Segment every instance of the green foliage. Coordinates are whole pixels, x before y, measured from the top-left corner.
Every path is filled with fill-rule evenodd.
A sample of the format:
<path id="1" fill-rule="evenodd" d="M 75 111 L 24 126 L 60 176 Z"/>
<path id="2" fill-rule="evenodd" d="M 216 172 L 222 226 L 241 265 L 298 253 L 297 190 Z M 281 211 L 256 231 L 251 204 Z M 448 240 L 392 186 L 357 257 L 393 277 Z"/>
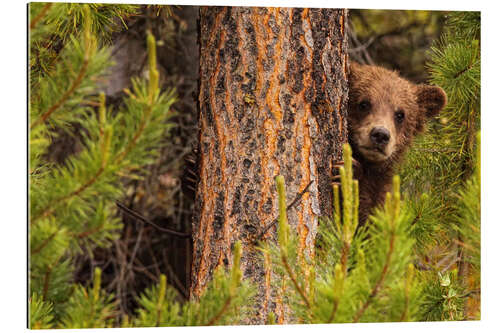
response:
<path id="1" fill-rule="evenodd" d="M 427 193 L 423 193 L 422 195 L 407 201 L 408 209 L 412 212 L 413 218 L 410 234 L 415 241 L 415 250 L 422 255 L 426 253 L 429 249 L 437 245 L 438 239 L 436 235 L 443 231 L 439 228 L 441 224 L 435 223 L 439 215 L 439 207 L 435 205 L 437 199 L 432 197 Z"/>
<path id="2" fill-rule="evenodd" d="M 399 177 L 394 177 L 394 188 L 392 194 L 388 193 L 385 206 L 372 216 L 370 227 L 359 228 L 357 215 L 358 205 L 357 182 L 353 180 L 351 150 L 347 144 L 344 149 L 344 160 L 345 168 L 340 169 L 342 189 L 343 209 L 340 213 L 339 189 L 335 184 L 334 193 L 335 216 L 320 223 L 318 241 L 318 251 L 314 261 L 304 257 L 299 252 L 297 234 L 289 230 L 284 211 L 280 213 L 279 245 L 268 244 L 263 246 L 263 251 L 271 258 L 275 281 L 274 285 L 276 289 L 282 288 L 285 305 L 291 309 L 290 322 L 311 323 L 396 321 L 415 320 L 420 300 L 420 287 L 416 284 L 414 268 L 412 264 L 414 257 L 412 251 L 414 243 L 410 236 L 410 230 L 412 217 L 405 203 L 401 201 L 399 189 Z M 276 179 L 280 201 L 284 200 L 283 181 L 281 176 Z"/>
<path id="3" fill-rule="evenodd" d="M 36 2 L 30 4 L 29 8 L 30 26 L 30 40 L 33 46 L 37 47 L 36 43 L 43 43 L 49 47 L 58 42 L 57 38 L 64 41 L 74 34 L 78 34 L 84 24 L 89 24 L 92 34 L 97 35 L 100 40 L 108 41 L 111 33 L 119 29 L 121 24 L 125 27 L 124 17 L 136 13 L 138 6 L 134 5 L 98 4 L 92 4 L 90 3 L 85 6 L 77 3 L 50 3 Z"/>
<path id="4" fill-rule="evenodd" d="M 463 312 L 464 308 L 463 289 L 457 279 L 457 271 L 455 270 L 443 274 L 439 272 L 420 272 L 419 279 L 423 287 L 423 294 L 425 297 L 419 310 L 419 319 L 427 321 L 458 320 L 463 320 L 464 316 Z"/>
<path id="5" fill-rule="evenodd" d="M 472 40 L 480 40 L 480 26 L 481 14 L 478 10 L 477 12 L 471 11 L 469 12 L 465 11 L 463 12 L 455 12 L 449 15 L 447 25 L 449 31 L 452 35 L 451 39 L 452 38 L 462 39 L 466 42 Z"/>
<path id="6" fill-rule="evenodd" d="M 403 180 L 405 196 L 418 199 L 412 202 L 411 207 L 415 220 L 412 234 L 417 241 L 415 250 L 418 255 L 419 265 L 428 270 L 427 274 L 419 274 L 424 290 L 424 310 L 421 314 L 421 320 L 446 320 L 477 319 L 479 315 L 480 269 L 480 158 L 478 132 L 480 128 L 480 12 L 453 12 L 448 15 L 443 37 L 431 48 L 429 68 L 431 75 L 431 83 L 441 86 L 447 93 L 448 101 L 447 107 L 440 113 L 438 120 L 430 123 L 428 134 L 417 139 L 400 171 Z M 438 279 L 442 276 L 454 276 L 450 289 L 446 291 Z"/>
<path id="7" fill-rule="evenodd" d="M 481 206 L 480 201 L 481 195 L 481 191 L 480 142 L 480 136 L 478 133 L 477 142 L 477 155 L 475 159 L 476 165 L 473 175 L 467 181 L 463 189 L 459 190 L 458 196 L 456 220 L 457 229 L 461 236 L 464 253 L 465 260 L 472 264 L 476 271 L 480 271 L 481 260 L 480 257 L 480 242 Z"/>
<path id="8" fill-rule="evenodd" d="M 41 77 L 51 74 L 57 64 L 63 63 L 60 59 L 60 50 L 65 48 L 71 39 L 85 29 L 89 31 L 91 36 L 95 36 L 98 43 L 107 43 L 112 32 L 125 25 L 123 19 L 127 16 L 136 13 L 137 5 L 95 4 L 88 4 L 84 6 L 77 3 L 33 3 L 29 4 L 30 50 L 29 58 L 30 66 L 30 75 L 31 83 L 37 83 Z"/>
<path id="9" fill-rule="evenodd" d="M 218 268 L 208 286 L 199 299 L 194 299 L 181 305 L 176 301 L 177 295 L 174 289 L 166 285 L 166 278 L 162 274 L 160 284 L 148 290 L 139 299 L 140 308 L 134 324 L 139 327 L 164 326 L 200 326 L 236 324 L 249 313 L 253 292 L 248 281 L 242 281 L 242 273 L 240 269 L 241 243 L 236 243 L 233 252 L 233 264 L 230 272 L 226 272 L 222 267 Z"/>
<path id="10" fill-rule="evenodd" d="M 94 274 L 93 288 L 86 288 L 80 285 L 76 286 L 74 292 L 67 303 L 66 313 L 62 321 L 62 327 L 67 328 L 88 328 L 111 327 L 114 319 L 114 311 L 113 296 L 107 293 L 101 289 L 101 270 L 97 267 Z"/>
<path id="11" fill-rule="evenodd" d="M 29 316 L 30 328 L 35 329 L 48 329 L 52 328 L 52 322 L 53 318 L 52 314 L 53 308 L 52 304 L 49 302 L 44 302 L 38 294 L 34 293 L 29 300 Z"/>
<path id="12" fill-rule="evenodd" d="M 136 326 L 141 327 L 166 326 L 175 326 L 179 324 L 179 316 L 180 306 L 176 300 L 177 295 L 174 289 L 166 286 L 166 279 L 165 275 L 161 275 L 159 285 L 146 290 L 139 300 L 140 307 L 137 318 L 135 322 Z"/>
<path id="13" fill-rule="evenodd" d="M 131 6 L 64 4 L 58 3 L 48 6 L 41 4 L 30 4 L 31 24 L 29 127 L 30 125 L 30 195 L 29 199 L 30 287 L 32 313 L 35 317 L 29 320 L 33 327 L 106 327 L 113 324 L 112 297 L 100 290 L 100 271 L 96 271 L 93 291 L 73 284 L 74 257 L 82 251 L 110 245 L 122 227 L 116 215 L 115 200 L 122 198 L 121 178 L 126 177 L 140 177 L 145 166 L 155 161 L 165 132 L 172 126 L 166 122 L 171 115 L 170 108 L 175 99 L 173 91 L 161 92 L 158 85 L 154 36 L 148 36 L 149 80 L 134 80 L 123 108 L 114 112 L 106 107 L 105 97 L 99 90 L 111 65 L 109 48 L 101 42 L 103 36 L 95 34 L 98 29 L 101 34 L 112 29 L 113 22 L 132 11 Z M 47 158 L 53 140 L 63 132 L 73 135 L 67 130 L 76 124 L 80 126 L 83 148 L 77 153 L 68 157 L 63 164 L 52 164 Z M 42 42 L 52 36 L 58 36 L 58 47 Z M 47 59 L 39 54 L 46 49 L 53 54 Z"/>
<path id="14" fill-rule="evenodd" d="M 278 196 L 279 206 L 278 229 L 278 243 L 265 243 L 260 246 L 264 257 L 271 259 L 265 262 L 273 272 L 271 275 L 271 285 L 276 295 L 284 300 L 283 303 L 293 304 L 298 312 L 294 315 L 303 319 L 305 315 L 302 310 L 304 305 L 310 306 L 310 300 L 307 290 L 313 287 L 310 283 L 313 281 L 314 277 L 312 262 L 310 258 L 298 254 L 303 252 L 299 248 L 298 234 L 290 229 L 286 214 L 286 190 L 283 176 L 279 175 L 275 179 Z M 274 314 L 268 319 L 271 323 L 275 322 Z"/>

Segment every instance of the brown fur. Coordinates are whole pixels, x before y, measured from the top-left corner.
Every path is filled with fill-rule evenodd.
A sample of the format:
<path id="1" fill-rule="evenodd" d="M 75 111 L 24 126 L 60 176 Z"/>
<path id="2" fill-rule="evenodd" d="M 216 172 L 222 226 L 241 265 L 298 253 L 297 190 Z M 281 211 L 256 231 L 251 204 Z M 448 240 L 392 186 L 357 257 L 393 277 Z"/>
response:
<path id="1" fill-rule="evenodd" d="M 353 150 L 353 157 L 359 162 L 359 166 L 355 169 L 355 176 L 359 181 L 360 208 L 359 213 L 360 221 L 362 225 L 374 207 L 384 203 L 386 192 L 391 190 L 392 179 L 394 174 L 394 168 L 408 148 L 416 135 L 422 132 L 428 119 L 437 115 L 446 104 L 446 94 L 440 87 L 414 84 L 401 77 L 395 72 L 376 66 L 360 65 L 353 62 L 350 67 L 349 82 L 348 124 L 349 130 L 349 142 Z M 381 129 L 385 133 L 383 139 L 378 139 L 373 134 L 374 128 Z"/>

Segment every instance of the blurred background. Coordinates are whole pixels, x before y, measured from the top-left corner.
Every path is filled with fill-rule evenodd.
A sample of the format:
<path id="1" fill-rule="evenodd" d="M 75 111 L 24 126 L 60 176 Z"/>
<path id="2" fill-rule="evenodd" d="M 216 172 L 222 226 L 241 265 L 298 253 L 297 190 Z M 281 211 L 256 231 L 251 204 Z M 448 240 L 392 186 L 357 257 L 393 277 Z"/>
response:
<path id="1" fill-rule="evenodd" d="M 357 9 L 349 11 L 350 20 L 348 24 L 349 43 L 350 47 L 349 55 L 351 60 L 366 64 L 374 64 L 399 71 L 405 77 L 415 82 L 420 83 L 426 82 L 429 78 L 426 63 L 429 59 L 429 50 L 432 44 L 442 33 L 447 12 L 437 11 L 385 10 L 367 10 Z"/>

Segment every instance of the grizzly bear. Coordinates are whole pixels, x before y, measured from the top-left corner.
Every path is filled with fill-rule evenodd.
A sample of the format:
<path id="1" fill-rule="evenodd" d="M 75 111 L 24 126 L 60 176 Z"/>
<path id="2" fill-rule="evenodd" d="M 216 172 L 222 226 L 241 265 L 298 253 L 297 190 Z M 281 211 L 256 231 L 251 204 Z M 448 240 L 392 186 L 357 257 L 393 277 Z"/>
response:
<path id="1" fill-rule="evenodd" d="M 353 151 L 354 176 L 359 180 L 359 222 L 362 226 L 374 207 L 383 204 L 387 192 L 390 191 L 395 167 L 402 158 L 415 136 L 423 131 L 427 120 L 437 115 L 447 102 L 447 95 L 440 87 L 421 84 L 414 84 L 401 77 L 398 73 L 376 66 L 351 63 L 348 79 L 349 83 L 348 120 L 348 139 Z"/>

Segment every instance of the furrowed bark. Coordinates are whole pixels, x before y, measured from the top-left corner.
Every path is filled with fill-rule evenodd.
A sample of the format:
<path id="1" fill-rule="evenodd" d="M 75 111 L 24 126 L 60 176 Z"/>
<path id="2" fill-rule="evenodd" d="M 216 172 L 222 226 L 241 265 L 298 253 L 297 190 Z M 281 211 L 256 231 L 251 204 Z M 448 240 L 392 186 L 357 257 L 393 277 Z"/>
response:
<path id="1" fill-rule="evenodd" d="M 279 298 L 271 292 L 269 273 L 265 268 L 263 255 L 256 249 L 253 241 L 258 232 L 275 219 L 278 212 L 274 177 L 280 174 L 285 178 L 288 204 L 313 180 L 311 185 L 295 208 L 288 211 L 289 224 L 300 234 L 300 250 L 304 256 L 313 256 L 318 217 L 331 214 L 332 200 L 331 178 L 333 171 L 333 161 L 341 159 L 341 146 L 347 139 L 346 113 L 347 91 L 347 42 L 344 27 L 347 11 L 330 9 L 220 7 L 202 7 L 200 11 L 199 34 L 200 51 L 199 112 L 199 174 L 193 230 L 194 251 L 193 255 L 191 295 L 195 298 L 202 292 L 217 266 L 228 266 L 231 262 L 231 247 L 238 239 L 244 243 L 241 263 L 245 278 L 251 278 L 259 287 L 256 313 L 250 324 L 264 324 L 270 310 L 276 313 L 279 322 L 286 323 Z M 264 234 L 264 240 L 275 240 L 276 226 Z"/>

